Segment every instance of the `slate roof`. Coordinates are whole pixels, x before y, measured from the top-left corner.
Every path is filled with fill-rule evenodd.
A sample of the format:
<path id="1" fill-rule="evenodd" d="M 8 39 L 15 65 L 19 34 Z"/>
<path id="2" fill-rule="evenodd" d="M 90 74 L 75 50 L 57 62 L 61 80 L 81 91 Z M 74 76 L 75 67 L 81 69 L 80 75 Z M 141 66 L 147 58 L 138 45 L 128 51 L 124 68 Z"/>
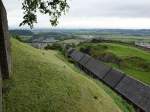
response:
<path id="1" fill-rule="evenodd" d="M 70 54 L 76 49 L 70 48 L 67 50 L 67 53 L 70 57 Z"/>
<path id="2" fill-rule="evenodd" d="M 105 77 L 103 80 L 103 81 L 111 87 L 113 88 L 120 82 L 123 77 L 124 77 L 126 76 L 122 73 L 116 70 L 112 69 Z"/>
<path id="3" fill-rule="evenodd" d="M 86 54 L 85 54 L 83 58 L 81 59 L 79 63 L 83 66 L 87 66 L 86 65 L 88 62 L 88 60 L 89 62 L 92 57 Z"/>
<path id="4" fill-rule="evenodd" d="M 79 52 L 75 50 L 71 53 L 70 57 L 75 61 L 78 62 L 82 59 L 85 54 L 81 52 Z"/>
<path id="5" fill-rule="evenodd" d="M 88 62 L 85 66 L 85 68 L 86 68 L 90 71 L 100 79 L 102 79 L 111 69 L 112 68 L 105 65 L 105 64 L 100 61 L 93 58 L 91 58 L 89 62 L 88 60 Z"/>
<path id="6" fill-rule="evenodd" d="M 122 81 L 117 85 L 115 89 L 121 94 L 131 101 L 142 109 L 146 112 L 150 112 L 150 87 L 145 85 L 142 83 L 130 77 L 126 76 L 127 77 L 124 77 Z"/>

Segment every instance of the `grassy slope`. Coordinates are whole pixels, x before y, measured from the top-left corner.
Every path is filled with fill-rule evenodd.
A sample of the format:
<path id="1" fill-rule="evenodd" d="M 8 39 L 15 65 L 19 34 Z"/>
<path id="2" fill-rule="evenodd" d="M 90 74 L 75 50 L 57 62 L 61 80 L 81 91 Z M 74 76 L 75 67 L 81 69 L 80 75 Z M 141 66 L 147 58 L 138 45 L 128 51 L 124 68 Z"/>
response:
<path id="1" fill-rule="evenodd" d="M 147 60 L 148 61 L 150 61 L 150 53 L 143 50 L 137 48 L 124 45 L 118 44 L 108 43 L 104 43 L 104 45 L 108 45 L 109 47 L 109 51 L 115 53 L 116 55 L 121 57 L 134 56 L 140 57 Z"/>
<path id="2" fill-rule="evenodd" d="M 70 67 L 58 58 L 55 56 L 57 52 L 51 51 L 50 52 L 37 50 L 29 46 L 22 44 L 15 40 L 12 40 L 12 47 L 13 69 L 13 73 L 10 80 L 6 81 L 4 85 L 7 90 L 3 96 L 4 112 L 61 112 L 116 112 L 120 112 L 120 108 L 115 104 L 111 97 L 107 95 L 105 91 L 102 89 L 93 81 L 83 76 L 76 72 Z"/>
<path id="3" fill-rule="evenodd" d="M 118 56 L 122 58 L 129 57 L 127 56 L 132 57 L 130 56 L 134 57 L 138 57 L 143 59 L 147 61 L 148 62 L 150 62 L 150 53 L 134 47 L 124 46 L 126 45 L 113 44 L 106 43 L 104 44 L 109 46 L 109 48 L 108 52 L 111 52 Z M 128 74 L 148 84 L 150 84 L 150 71 L 146 71 L 136 70 L 132 65 L 131 68 L 120 68 Z"/>
<path id="4" fill-rule="evenodd" d="M 148 63 L 150 63 L 150 53 L 134 47 L 118 44 L 112 43 L 111 43 L 102 43 L 98 44 L 91 44 L 92 46 L 96 46 L 94 51 L 93 52 L 97 55 L 102 52 L 101 46 L 105 46 L 109 47 L 104 51 L 106 52 L 115 54 L 116 56 L 122 59 L 124 59 L 128 57 L 137 57 L 143 60 Z M 137 63 L 139 62 L 134 62 L 132 63 L 129 59 L 127 63 L 126 63 L 124 63 L 128 65 L 128 67 L 122 67 L 118 69 L 121 69 L 122 70 L 129 75 L 134 77 L 148 84 L 150 84 L 150 70 L 145 71 L 138 68 L 137 67 L 136 63 Z M 112 64 L 113 66 L 119 68 L 114 64 Z M 126 62 L 126 60 L 124 61 Z"/>

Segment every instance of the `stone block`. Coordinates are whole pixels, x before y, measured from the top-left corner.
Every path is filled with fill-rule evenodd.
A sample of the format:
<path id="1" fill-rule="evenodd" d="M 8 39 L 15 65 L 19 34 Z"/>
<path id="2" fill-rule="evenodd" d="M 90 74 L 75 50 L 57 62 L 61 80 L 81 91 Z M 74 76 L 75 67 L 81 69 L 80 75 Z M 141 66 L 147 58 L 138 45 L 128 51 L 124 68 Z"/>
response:
<path id="1" fill-rule="evenodd" d="M 0 1 L 0 61 L 2 76 L 3 79 L 8 79 L 10 75 L 11 69 L 11 63 L 10 48 L 10 38 L 8 30 L 7 14 L 4 6 L 1 0 Z"/>

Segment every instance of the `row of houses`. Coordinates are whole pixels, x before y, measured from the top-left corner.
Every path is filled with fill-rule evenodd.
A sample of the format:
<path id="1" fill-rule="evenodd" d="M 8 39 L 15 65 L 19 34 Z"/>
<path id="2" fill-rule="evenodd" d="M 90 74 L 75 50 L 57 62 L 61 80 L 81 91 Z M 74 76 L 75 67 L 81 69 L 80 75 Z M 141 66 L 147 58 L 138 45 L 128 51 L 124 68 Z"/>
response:
<path id="1" fill-rule="evenodd" d="M 88 74 L 93 77 L 98 79 L 103 82 L 119 94 L 126 99 L 131 102 L 143 112 L 150 112 L 150 86 L 143 83 L 133 78 L 128 76 L 121 72 L 111 67 L 106 65 L 102 62 L 96 59 L 95 59 L 88 55 L 71 48 L 70 47 L 67 51 L 68 56 L 75 62 L 78 67 L 79 67 Z"/>

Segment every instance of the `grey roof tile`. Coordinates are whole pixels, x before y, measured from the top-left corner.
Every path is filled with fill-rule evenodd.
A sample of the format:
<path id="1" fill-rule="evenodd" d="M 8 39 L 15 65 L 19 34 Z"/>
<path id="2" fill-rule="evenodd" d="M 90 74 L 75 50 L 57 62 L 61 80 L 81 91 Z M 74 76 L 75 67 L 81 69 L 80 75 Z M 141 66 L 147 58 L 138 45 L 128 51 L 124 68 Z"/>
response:
<path id="1" fill-rule="evenodd" d="M 117 86 L 115 89 L 121 94 L 127 98 L 135 104 L 147 112 L 150 112 L 150 87 L 146 85 L 145 85 L 139 81 L 136 80 L 130 77 L 126 76 Z"/>
<path id="2" fill-rule="evenodd" d="M 114 88 L 121 80 L 125 75 L 122 73 L 116 70 L 113 69 L 105 76 L 106 77 L 102 80 L 111 87 Z"/>
<path id="3" fill-rule="evenodd" d="M 88 60 L 89 62 L 92 57 L 86 54 L 85 54 L 83 58 L 81 59 L 79 63 L 83 66 L 85 66 L 88 62 Z"/>
<path id="4" fill-rule="evenodd" d="M 111 67 L 107 66 L 103 63 L 100 61 L 93 58 L 91 58 L 90 61 L 89 60 L 85 67 L 100 79 L 102 79 L 111 69 Z"/>
<path id="5" fill-rule="evenodd" d="M 72 55 L 70 55 L 73 60 L 77 62 L 78 62 L 82 59 L 85 54 L 81 52 L 79 52 L 75 50 L 70 54 Z"/>

